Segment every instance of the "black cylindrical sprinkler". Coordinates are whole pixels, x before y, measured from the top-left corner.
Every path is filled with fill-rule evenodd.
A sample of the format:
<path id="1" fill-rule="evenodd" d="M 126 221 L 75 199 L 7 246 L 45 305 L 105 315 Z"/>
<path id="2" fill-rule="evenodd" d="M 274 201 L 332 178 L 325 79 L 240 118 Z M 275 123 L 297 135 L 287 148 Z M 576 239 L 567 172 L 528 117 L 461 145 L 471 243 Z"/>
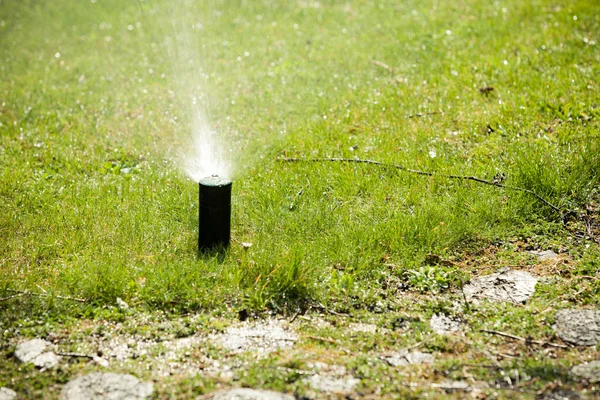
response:
<path id="1" fill-rule="evenodd" d="M 204 252 L 228 248 L 230 243 L 231 195 L 232 182 L 230 180 L 214 175 L 202 179 L 199 183 L 199 233 L 198 248 L 200 253 Z"/>

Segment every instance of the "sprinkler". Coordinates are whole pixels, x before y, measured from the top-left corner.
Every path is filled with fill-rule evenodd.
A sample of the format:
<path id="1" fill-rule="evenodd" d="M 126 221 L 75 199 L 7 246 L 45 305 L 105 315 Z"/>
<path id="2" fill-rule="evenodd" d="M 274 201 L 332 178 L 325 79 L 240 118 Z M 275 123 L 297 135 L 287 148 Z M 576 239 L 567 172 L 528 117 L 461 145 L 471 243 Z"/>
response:
<path id="1" fill-rule="evenodd" d="M 199 252 L 203 252 L 227 248 L 230 243 L 231 195 L 232 181 L 215 175 L 201 179 L 199 183 L 199 235 L 198 246 Z"/>

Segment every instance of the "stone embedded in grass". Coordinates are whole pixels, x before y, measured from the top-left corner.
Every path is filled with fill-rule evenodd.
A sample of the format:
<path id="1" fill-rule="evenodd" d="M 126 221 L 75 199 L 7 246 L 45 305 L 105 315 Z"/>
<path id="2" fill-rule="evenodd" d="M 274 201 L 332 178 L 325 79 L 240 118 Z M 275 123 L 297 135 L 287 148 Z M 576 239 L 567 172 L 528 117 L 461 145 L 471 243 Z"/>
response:
<path id="1" fill-rule="evenodd" d="M 531 250 L 533 251 L 528 251 L 529 253 L 534 255 L 538 257 L 538 260 L 542 261 L 554 259 L 558 258 L 558 254 L 551 250 Z"/>
<path id="2" fill-rule="evenodd" d="M 288 348 L 292 346 L 294 342 L 298 340 L 297 336 L 280 321 L 276 320 L 270 320 L 266 321 L 252 322 L 246 321 L 234 327 L 228 328 L 224 334 L 215 335 L 213 339 L 223 347 L 229 350 L 236 352 L 254 351 L 260 354 L 266 354 L 284 348 Z"/>
<path id="3" fill-rule="evenodd" d="M 116 300 L 117 308 L 119 308 L 121 310 L 125 310 L 129 309 L 129 305 L 124 301 L 121 298 L 117 297 Z"/>
<path id="4" fill-rule="evenodd" d="M 16 392 L 11 389 L 4 387 L 0 387 L 0 400 L 12 400 L 16 398 L 17 394 Z"/>
<path id="5" fill-rule="evenodd" d="M 463 287 L 463 291 L 467 300 L 476 302 L 483 299 L 495 302 L 509 302 L 517 304 L 522 303 L 529 299 L 534 293 L 538 278 L 524 271 L 514 270 L 507 269 L 507 270 L 489 275 L 479 277 L 474 279 L 468 284 Z"/>
<path id="6" fill-rule="evenodd" d="M 339 377 L 335 377 L 322 374 L 315 374 L 305 380 L 314 390 L 338 394 L 347 394 L 352 392 L 354 388 L 361 380 L 350 375 Z"/>
<path id="7" fill-rule="evenodd" d="M 37 367 L 45 369 L 55 367 L 59 362 L 61 358 L 52 351 L 52 344 L 46 340 L 40 339 L 32 339 L 18 345 L 15 351 L 15 355 L 18 360 L 24 363 L 32 363 Z"/>
<path id="8" fill-rule="evenodd" d="M 108 399 L 115 400 L 143 400 L 149 398 L 154 391 L 153 384 L 149 382 L 140 382 L 138 379 L 131 375 L 111 373 L 94 373 L 83 376 L 71 381 L 64 386 L 61 392 L 61 400 L 104 400 Z"/>
<path id="9" fill-rule="evenodd" d="M 272 391 L 259 390 L 244 388 L 237 388 L 233 389 L 219 391 L 209 396 L 210 400 L 294 400 L 293 396 Z"/>
<path id="10" fill-rule="evenodd" d="M 591 383 L 600 383 L 600 360 L 593 361 L 575 366 L 571 370 L 571 374 L 579 378 L 584 379 Z"/>
<path id="11" fill-rule="evenodd" d="M 152 377 L 167 376 L 175 374 L 196 375 L 202 371 L 208 360 L 203 354 L 198 354 L 194 357 L 187 356 L 205 342 L 206 337 L 197 335 L 181 338 L 172 338 L 165 335 L 160 342 L 155 339 L 147 339 L 137 335 L 120 335 L 116 334 L 106 339 L 87 344 L 87 352 L 91 347 L 99 350 L 110 365 L 114 363 L 122 363 L 129 360 L 137 360 L 145 364 L 148 369 L 152 371 Z M 171 340 L 164 340 L 165 337 L 169 337 Z"/>
<path id="12" fill-rule="evenodd" d="M 315 371 L 314 375 L 306 378 L 303 380 L 307 383 L 315 390 L 322 392 L 334 393 L 340 395 L 352 393 L 354 386 L 361 381 L 349 374 L 344 366 L 338 365 L 331 365 L 321 362 L 310 362 L 306 364 L 308 368 Z"/>
<path id="13" fill-rule="evenodd" d="M 472 391 L 473 388 L 467 383 L 463 381 L 448 381 L 441 383 L 435 383 L 431 384 L 431 387 L 441 389 L 449 393 L 456 392 L 467 392 Z"/>
<path id="14" fill-rule="evenodd" d="M 432 330 L 436 333 L 442 335 L 448 333 L 459 331 L 462 323 L 459 320 L 453 319 L 443 314 L 434 314 L 430 320 L 430 325 Z"/>
<path id="15" fill-rule="evenodd" d="M 561 389 L 542 393 L 536 396 L 536 400 L 585 400 L 579 393 L 569 390 L 559 390 Z"/>
<path id="16" fill-rule="evenodd" d="M 348 327 L 351 332 L 354 333 L 365 333 L 374 334 L 378 332 L 383 333 L 387 331 L 385 328 L 381 328 L 374 324 L 358 323 L 350 323 Z"/>
<path id="17" fill-rule="evenodd" d="M 556 323 L 555 328 L 560 338 L 566 342 L 583 346 L 592 346 L 600 343 L 600 311 L 590 310 L 565 309 L 559 311 L 556 315 Z"/>
<path id="18" fill-rule="evenodd" d="M 431 364 L 434 360 L 434 356 L 431 354 L 418 351 L 411 351 L 404 349 L 399 351 L 382 357 L 382 359 L 390 365 L 395 367 L 402 366 L 421 364 Z"/>

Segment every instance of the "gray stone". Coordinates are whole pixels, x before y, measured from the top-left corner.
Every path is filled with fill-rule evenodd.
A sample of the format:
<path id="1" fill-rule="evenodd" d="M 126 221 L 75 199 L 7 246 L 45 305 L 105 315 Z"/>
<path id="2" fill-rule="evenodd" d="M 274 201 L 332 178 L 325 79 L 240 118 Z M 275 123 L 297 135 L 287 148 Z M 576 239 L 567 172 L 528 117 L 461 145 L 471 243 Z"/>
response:
<path id="1" fill-rule="evenodd" d="M 467 300 L 477 302 L 478 300 L 485 299 L 495 302 L 501 302 L 522 303 L 529 299 L 534 293 L 538 278 L 524 271 L 514 270 L 507 269 L 507 270 L 489 275 L 479 277 L 474 279 L 468 284 L 464 286 L 463 291 Z"/>
<path id="2" fill-rule="evenodd" d="M 573 367 L 571 371 L 572 375 L 586 380 L 591 383 L 600 383 L 600 360 L 594 361 L 578 365 Z"/>
<path id="3" fill-rule="evenodd" d="M 36 367 L 43 368 L 51 368 L 57 365 L 61 358 L 52 351 L 52 344 L 49 342 L 42 339 L 33 339 L 22 343 L 17 346 L 15 353 L 16 358 L 23 363 L 33 363 Z"/>
<path id="4" fill-rule="evenodd" d="M 116 300 L 117 308 L 119 308 L 121 310 L 125 310 L 129 309 L 129 305 L 124 301 L 121 298 L 117 297 Z"/>
<path id="5" fill-rule="evenodd" d="M 377 326 L 373 324 L 357 323 L 350 323 L 348 327 L 351 332 L 356 333 L 367 333 L 374 334 L 378 331 L 378 327 Z"/>
<path id="6" fill-rule="evenodd" d="M 404 349 L 399 351 L 383 357 L 383 359 L 389 364 L 394 367 L 412 365 L 425 363 L 428 364 L 434 362 L 434 357 L 432 354 L 419 352 L 419 351 L 411 351 Z"/>
<path id="7" fill-rule="evenodd" d="M 237 326 L 228 328 L 224 334 L 213 336 L 213 339 L 218 342 L 221 346 L 231 351 L 238 352 L 253 351 L 263 355 L 284 348 L 290 348 L 297 340 L 297 336 L 280 321 L 276 320 L 268 320 L 257 322 L 247 322 L 242 323 Z"/>
<path id="8" fill-rule="evenodd" d="M 536 396 L 536 400 L 583 400 L 584 398 L 579 393 L 568 390 L 555 390 L 557 391 L 546 392 Z"/>
<path id="9" fill-rule="evenodd" d="M 600 343 L 600 311 L 590 310 L 565 309 L 559 311 L 556 315 L 556 323 L 555 327 L 559 337 L 566 342 L 583 346 L 592 346 Z"/>
<path id="10" fill-rule="evenodd" d="M 442 383 L 437 383 L 431 384 L 431 387 L 438 388 L 450 393 L 460 391 L 464 392 L 468 392 L 472 390 L 472 387 L 467 383 L 463 381 L 447 381 Z"/>
<path id="11" fill-rule="evenodd" d="M 461 324 L 460 320 L 453 319 L 443 314 L 434 314 L 430 320 L 430 325 L 432 330 L 436 333 L 440 335 L 453 332 L 460 330 Z"/>
<path id="12" fill-rule="evenodd" d="M 235 388 L 235 389 L 219 391 L 213 394 L 210 398 L 213 400 L 294 400 L 294 397 L 290 395 L 271 391 L 259 390 L 244 388 Z"/>
<path id="13" fill-rule="evenodd" d="M 16 398 L 17 394 L 16 392 L 11 389 L 5 387 L 1 387 L 0 390 L 0 400 L 12 400 Z"/>
<path id="14" fill-rule="evenodd" d="M 356 385 L 360 382 L 360 380 L 350 375 L 338 378 L 326 375 L 316 374 L 306 380 L 313 389 L 324 392 L 343 394 L 351 393 Z"/>
<path id="15" fill-rule="evenodd" d="M 534 255 L 537 256 L 540 261 L 546 261 L 544 260 L 554 259 L 558 258 L 558 254 L 551 250 L 532 250 L 534 251 L 529 251 L 529 253 Z"/>
<path id="16" fill-rule="evenodd" d="M 78 378 L 66 384 L 61 391 L 61 400 L 143 400 L 149 398 L 153 392 L 153 384 L 149 382 L 141 382 L 132 375 L 128 375 L 112 373 L 93 373 Z"/>

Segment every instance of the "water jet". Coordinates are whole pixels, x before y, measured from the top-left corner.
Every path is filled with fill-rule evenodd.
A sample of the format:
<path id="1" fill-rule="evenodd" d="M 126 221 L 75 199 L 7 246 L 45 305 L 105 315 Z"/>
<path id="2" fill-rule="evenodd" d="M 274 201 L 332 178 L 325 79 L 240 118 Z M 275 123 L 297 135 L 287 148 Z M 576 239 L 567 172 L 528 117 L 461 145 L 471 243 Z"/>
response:
<path id="1" fill-rule="evenodd" d="M 227 248 L 230 244 L 231 210 L 231 195 L 232 183 L 229 179 L 223 178 L 217 175 L 213 175 L 199 180 L 199 230 L 198 249 L 200 253 Z"/>

